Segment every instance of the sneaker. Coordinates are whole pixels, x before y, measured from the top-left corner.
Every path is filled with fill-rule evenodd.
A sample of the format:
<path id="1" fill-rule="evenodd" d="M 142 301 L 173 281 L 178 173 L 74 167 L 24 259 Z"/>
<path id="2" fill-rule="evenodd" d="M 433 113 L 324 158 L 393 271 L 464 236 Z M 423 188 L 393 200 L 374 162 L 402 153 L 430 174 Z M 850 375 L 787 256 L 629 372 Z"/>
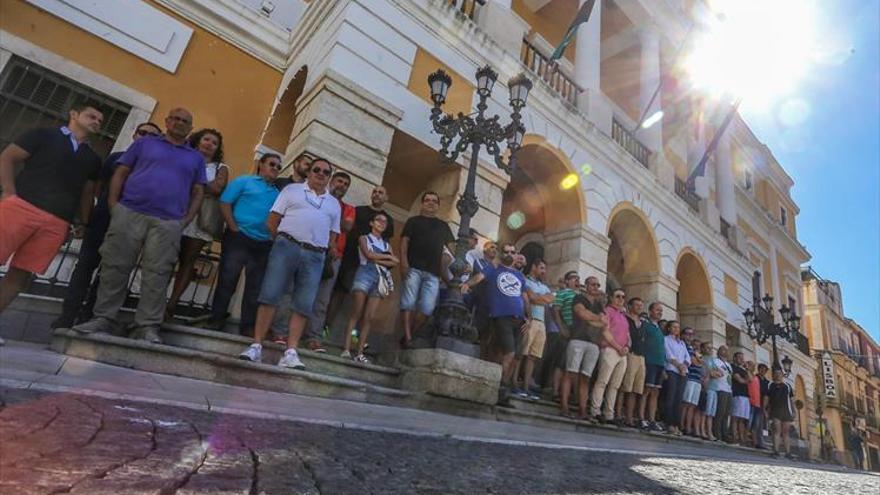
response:
<path id="1" fill-rule="evenodd" d="M 161 345 L 162 341 L 159 335 L 159 329 L 156 327 L 146 327 L 142 329 L 142 333 L 139 339 L 152 343 Z"/>
<path id="2" fill-rule="evenodd" d="M 537 393 L 530 392 L 527 397 L 528 399 L 533 401 L 537 401 L 541 399 L 540 395 L 536 394 Z"/>
<path id="3" fill-rule="evenodd" d="M 638 424 L 639 429 L 645 430 L 649 430 L 650 428 L 650 424 L 649 422 L 645 420 L 641 420 Z"/>
<path id="4" fill-rule="evenodd" d="M 357 354 L 359 355 L 355 356 L 354 361 L 361 363 L 367 364 L 369 363 L 369 359 L 363 354 Z"/>
<path id="5" fill-rule="evenodd" d="M 650 430 L 656 432 L 664 432 L 665 430 L 661 425 L 656 422 L 651 422 L 650 426 Z"/>
<path id="6" fill-rule="evenodd" d="M 512 388 L 511 394 L 520 398 L 527 399 L 528 397 L 528 393 L 523 390 L 518 388 L 514 388 L 513 390 Z"/>
<path id="7" fill-rule="evenodd" d="M 345 351 L 344 349 L 340 355 L 340 357 L 347 359 L 351 359 L 352 357 L 350 351 Z"/>
<path id="8" fill-rule="evenodd" d="M 97 317 L 89 321 L 72 327 L 73 330 L 80 334 L 103 333 L 112 333 L 114 326 L 112 321 L 103 317 Z"/>
<path id="9" fill-rule="evenodd" d="M 253 362 L 261 362 L 261 352 L 262 348 L 261 344 L 255 343 L 252 344 L 244 351 L 239 355 L 239 359 L 243 360 L 247 360 Z"/>
<path id="10" fill-rule="evenodd" d="M 50 323 L 50 329 L 66 328 L 70 328 L 75 324 L 74 318 L 75 317 L 63 314 Z"/>
<path id="11" fill-rule="evenodd" d="M 298 356 L 296 349 L 288 348 L 284 353 L 278 363 L 278 366 L 287 368 L 298 369 L 305 369 L 305 365 L 301 362 Z"/>
<path id="12" fill-rule="evenodd" d="M 5 346 L 5 341 L 1 336 L 0 339 L 0 346 Z"/>
<path id="13" fill-rule="evenodd" d="M 320 341 L 316 340 L 311 340 L 307 342 L 307 349 L 313 352 L 320 353 L 326 353 L 326 349 L 323 348 Z"/>

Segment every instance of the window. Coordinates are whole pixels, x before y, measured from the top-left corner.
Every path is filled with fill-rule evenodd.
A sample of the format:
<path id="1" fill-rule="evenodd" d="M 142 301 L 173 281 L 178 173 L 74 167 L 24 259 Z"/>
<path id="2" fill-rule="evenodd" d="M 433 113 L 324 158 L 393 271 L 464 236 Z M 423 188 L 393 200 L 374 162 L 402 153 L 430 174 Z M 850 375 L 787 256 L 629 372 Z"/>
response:
<path id="1" fill-rule="evenodd" d="M 784 226 L 788 225 L 787 224 L 787 211 L 784 207 L 780 207 L 780 223 Z"/>
<path id="2" fill-rule="evenodd" d="M 762 297 L 761 288 L 761 271 L 754 271 L 752 279 L 752 300 L 759 299 Z"/>
<path id="3" fill-rule="evenodd" d="M 746 170 L 744 172 L 744 187 L 747 191 L 751 191 L 753 188 L 753 176 L 751 172 L 752 171 Z"/>
<path id="4" fill-rule="evenodd" d="M 788 306 L 791 311 L 792 316 L 797 315 L 798 313 L 798 304 L 797 300 L 793 297 L 789 295 L 788 298 Z"/>
<path id="5" fill-rule="evenodd" d="M 69 106 L 77 102 L 86 100 L 98 102 L 104 108 L 104 118 L 102 127 L 98 133 L 90 139 L 90 144 L 100 156 L 106 156 L 112 148 L 131 110 L 130 106 L 97 92 L 90 88 L 17 56 L 13 56 L 0 74 L 0 124 L 0 150 L 25 131 L 38 127 L 59 126 L 67 123 Z"/>

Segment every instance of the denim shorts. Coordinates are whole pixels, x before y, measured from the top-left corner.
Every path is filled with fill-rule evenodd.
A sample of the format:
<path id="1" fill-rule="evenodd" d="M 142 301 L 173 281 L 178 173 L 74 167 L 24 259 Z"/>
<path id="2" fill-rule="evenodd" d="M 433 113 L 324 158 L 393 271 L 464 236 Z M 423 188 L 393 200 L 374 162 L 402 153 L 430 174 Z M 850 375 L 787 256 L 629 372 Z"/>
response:
<path id="1" fill-rule="evenodd" d="M 351 285 L 351 292 L 359 292 L 367 294 L 370 297 L 381 297 L 378 291 L 379 275 L 377 267 L 375 263 L 367 263 L 358 267 Z"/>
<path id="2" fill-rule="evenodd" d="M 290 291 L 291 297 L 290 309 L 295 312 L 308 317 L 312 312 L 314 303 L 321 280 L 325 253 L 304 249 L 299 245 L 283 237 L 279 236 L 275 241 L 269 254 L 268 261 L 261 288 L 258 303 L 277 307 L 286 291 Z"/>
<path id="3" fill-rule="evenodd" d="M 662 377 L 664 370 L 664 365 L 646 364 L 645 377 L 645 387 L 660 389 L 663 381 Z"/>
<path id="4" fill-rule="evenodd" d="M 404 280 L 401 296 L 400 307 L 401 311 L 411 311 L 415 310 L 425 315 L 431 315 L 433 312 L 437 303 L 440 285 L 439 277 L 429 272 L 413 268 L 410 268 Z"/>

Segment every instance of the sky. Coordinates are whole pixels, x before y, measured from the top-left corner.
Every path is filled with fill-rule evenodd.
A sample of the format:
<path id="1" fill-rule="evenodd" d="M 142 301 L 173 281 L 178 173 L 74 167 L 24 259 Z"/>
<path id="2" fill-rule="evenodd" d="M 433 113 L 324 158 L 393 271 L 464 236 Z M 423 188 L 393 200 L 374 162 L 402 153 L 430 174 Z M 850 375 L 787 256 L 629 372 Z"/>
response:
<path id="1" fill-rule="evenodd" d="M 791 195 L 801 210 L 797 220 L 798 237 L 813 257 L 809 263 L 820 276 L 841 283 L 845 316 L 855 320 L 880 343 L 880 0 L 836 0 L 818 3 L 814 41 L 819 45 L 819 53 L 794 89 L 763 108 L 749 108 L 744 101 L 743 116 L 755 133 L 770 149 L 795 182 Z"/>

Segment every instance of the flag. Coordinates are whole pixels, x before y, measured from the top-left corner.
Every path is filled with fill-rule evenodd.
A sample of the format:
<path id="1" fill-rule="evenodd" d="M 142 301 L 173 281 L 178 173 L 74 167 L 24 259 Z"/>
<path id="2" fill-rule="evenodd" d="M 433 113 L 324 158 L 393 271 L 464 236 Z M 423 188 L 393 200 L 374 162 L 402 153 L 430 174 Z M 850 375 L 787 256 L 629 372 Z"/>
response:
<path id="1" fill-rule="evenodd" d="M 578 28 L 582 24 L 588 22 L 596 0 L 587 0 L 580 8 L 577 14 L 559 44 L 555 49 L 550 58 L 550 62 L 560 59 L 567 47 L 574 38 Z"/>
<path id="2" fill-rule="evenodd" d="M 704 177 L 708 160 L 715 150 L 722 136 L 732 121 L 742 100 L 738 98 L 731 106 L 729 111 L 717 129 L 711 141 L 705 150 L 699 162 L 688 177 L 687 182 L 688 190 L 693 192 L 695 188 L 695 182 L 698 177 Z"/>

